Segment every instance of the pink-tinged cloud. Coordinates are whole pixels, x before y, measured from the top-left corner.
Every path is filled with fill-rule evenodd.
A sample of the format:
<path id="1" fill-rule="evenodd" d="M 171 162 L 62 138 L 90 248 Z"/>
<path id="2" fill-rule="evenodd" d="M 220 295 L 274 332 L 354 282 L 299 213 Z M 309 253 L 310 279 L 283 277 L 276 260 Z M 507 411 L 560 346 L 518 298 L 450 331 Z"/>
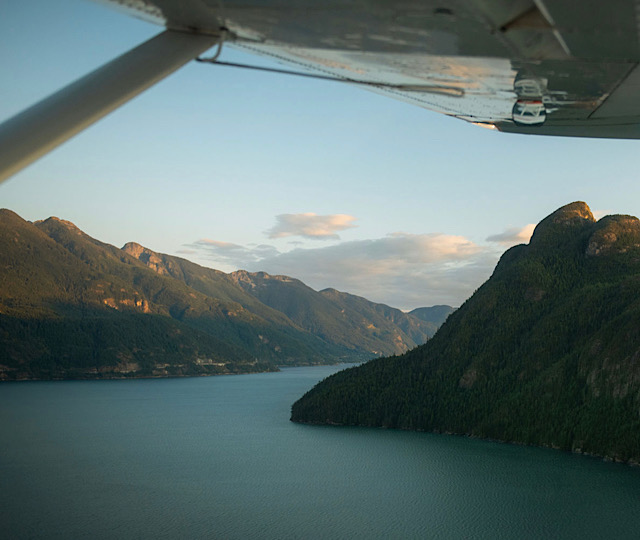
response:
<path id="1" fill-rule="evenodd" d="M 217 248 L 224 249 L 232 249 L 243 248 L 240 245 L 206 238 L 204 238 L 197 241 L 196 243 L 202 245 L 209 245 Z"/>
<path id="2" fill-rule="evenodd" d="M 534 224 L 529 224 L 521 228 L 510 228 L 499 234 L 489 236 L 486 241 L 500 244 L 504 246 L 511 246 L 524 243 L 528 243 L 532 235 L 536 225 Z"/>
<path id="3" fill-rule="evenodd" d="M 339 238 L 336 232 L 356 227 L 353 223 L 356 219 L 354 216 L 344 214 L 318 215 L 314 213 L 303 213 L 299 214 L 281 214 L 276 217 L 276 224 L 265 233 L 272 239 L 294 236 L 320 240 L 329 239 L 335 239 Z"/>
<path id="4" fill-rule="evenodd" d="M 611 210 L 595 210 L 591 212 L 596 220 L 600 220 L 601 218 L 611 214 Z"/>

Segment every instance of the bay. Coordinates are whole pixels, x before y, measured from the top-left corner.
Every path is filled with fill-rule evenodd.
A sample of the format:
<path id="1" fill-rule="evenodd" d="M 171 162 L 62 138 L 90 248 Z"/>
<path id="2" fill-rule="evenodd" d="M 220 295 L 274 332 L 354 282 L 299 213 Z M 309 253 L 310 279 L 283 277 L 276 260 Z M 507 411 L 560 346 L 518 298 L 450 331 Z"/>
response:
<path id="1" fill-rule="evenodd" d="M 0 386 L 0 517 L 3 538 L 218 538 L 222 539 L 407 538 L 638 538 L 640 527 L 640 469 L 551 450 L 508 445 L 453 436 L 374 429 L 306 426 L 289 423 L 290 405 L 317 382 L 342 366 L 289 368 L 277 373 L 186 379 L 4 383 Z"/>

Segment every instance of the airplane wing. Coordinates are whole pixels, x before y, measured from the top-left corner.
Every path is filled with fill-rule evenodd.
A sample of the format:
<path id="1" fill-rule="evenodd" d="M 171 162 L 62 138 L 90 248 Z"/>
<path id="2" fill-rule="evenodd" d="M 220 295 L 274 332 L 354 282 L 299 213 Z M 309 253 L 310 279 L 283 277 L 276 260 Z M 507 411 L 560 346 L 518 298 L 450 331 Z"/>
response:
<path id="1" fill-rule="evenodd" d="M 216 32 L 221 28 L 228 29 L 232 45 L 319 73 L 366 84 L 367 88 L 419 106 L 505 132 L 586 137 L 640 138 L 640 29 L 640 5 L 634 0 L 585 1 L 563 0 L 335 0 L 226 0 L 218 2 L 195 0 L 107 0 L 170 28 Z"/>
<path id="2" fill-rule="evenodd" d="M 0 126 L 0 182 L 218 42 L 269 57 L 309 73 L 334 78 L 485 127 L 512 133 L 585 137 L 640 138 L 640 5 L 634 0 L 582 0 L 372 0 L 135 0 L 100 0 L 109 5 L 167 28 L 153 39 L 67 87 Z"/>

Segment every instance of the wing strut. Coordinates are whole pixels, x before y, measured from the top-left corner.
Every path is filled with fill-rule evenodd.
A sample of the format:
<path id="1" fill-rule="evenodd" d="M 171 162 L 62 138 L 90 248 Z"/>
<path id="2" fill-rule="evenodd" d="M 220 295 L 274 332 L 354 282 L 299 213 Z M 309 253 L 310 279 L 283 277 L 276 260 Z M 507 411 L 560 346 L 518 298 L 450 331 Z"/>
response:
<path id="1" fill-rule="evenodd" d="M 220 38 L 216 36 L 167 30 L 60 90 L 0 125 L 0 183 L 31 163 L 159 81 L 216 44 Z"/>

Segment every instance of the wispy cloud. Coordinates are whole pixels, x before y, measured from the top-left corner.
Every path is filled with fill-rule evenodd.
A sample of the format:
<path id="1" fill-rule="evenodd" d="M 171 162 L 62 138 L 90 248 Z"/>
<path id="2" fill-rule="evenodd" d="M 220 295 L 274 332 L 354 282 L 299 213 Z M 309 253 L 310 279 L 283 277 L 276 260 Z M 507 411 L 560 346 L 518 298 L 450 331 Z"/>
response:
<path id="1" fill-rule="evenodd" d="M 510 228 L 501 233 L 489 236 L 486 241 L 500 244 L 505 247 L 523 243 L 528 243 L 532 235 L 536 225 L 534 224 L 529 224 L 522 228 Z"/>
<path id="2" fill-rule="evenodd" d="M 404 309 L 443 303 L 458 306 L 489 276 L 495 265 L 498 255 L 493 249 L 476 245 L 464 237 L 436 233 L 430 234 L 393 233 L 382 238 L 345 242 L 328 247 L 308 249 L 298 248 L 284 252 L 267 245 L 248 247 L 203 239 L 190 245 L 215 266 L 222 264 L 252 271 L 265 271 L 272 274 L 286 274 L 300 279 L 315 289 L 331 287 Z"/>
<path id="3" fill-rule="evenodd" d="M 269 238 L 273 239 L 293 236 L 297 236 L 309 239 L 323 240 L 330 239 L 339 239 L 338 233 L 336 232 L 355 227 L 353 223 L 357 218 L 344 214 L 320 215 L 313 213 L 302 213 L 300 214 L 281 214 L 276 217 L 276 224 L 266 232 Z"/>
<path id="4" fill-rule="evenodd" d="M 288 242 L 289 248 L 281 250 L 270 244 L 252 244 L 242 245 L 203 238 L 184 247 L 198 252 L 198 259 L 216 268 L 241 269 L 288 275 L 301 280 L 316 290 L 330 287 L 403 309 L 439 304 L 460 305 L 490 276 L 503 250 L 515 244 L 528 242 L 536 226 L 530 224 L 520 228 L 514 227 L 488 237 L 485 244 L 478 244 L 463 236 L 436 233 L 414 234 L 395 232 L 380 238 L 340 242 L 326 247 L 306 248 L 295 241 Z M 314 214 L 284 214 L 277 217 L 278 223 L 270 231 L 271 237 L 298 236 L 314 238 L 350 227 L 354 217 L 339 214 L 328 216 L 318 216 Z"/>
<path id="5" fill-rule="evenodd" d="M 213 240 L 204 238 L 186 246 L 186 247 L 201 255 L 203 255 L 208 259 L 215 261 L 220 265 L 241 268 L 252 268 L 254 263 L 277 256 L 280 252 L 273 246 L 262 244 L 247 246 L 242 246 L 237 244 Z"/>

